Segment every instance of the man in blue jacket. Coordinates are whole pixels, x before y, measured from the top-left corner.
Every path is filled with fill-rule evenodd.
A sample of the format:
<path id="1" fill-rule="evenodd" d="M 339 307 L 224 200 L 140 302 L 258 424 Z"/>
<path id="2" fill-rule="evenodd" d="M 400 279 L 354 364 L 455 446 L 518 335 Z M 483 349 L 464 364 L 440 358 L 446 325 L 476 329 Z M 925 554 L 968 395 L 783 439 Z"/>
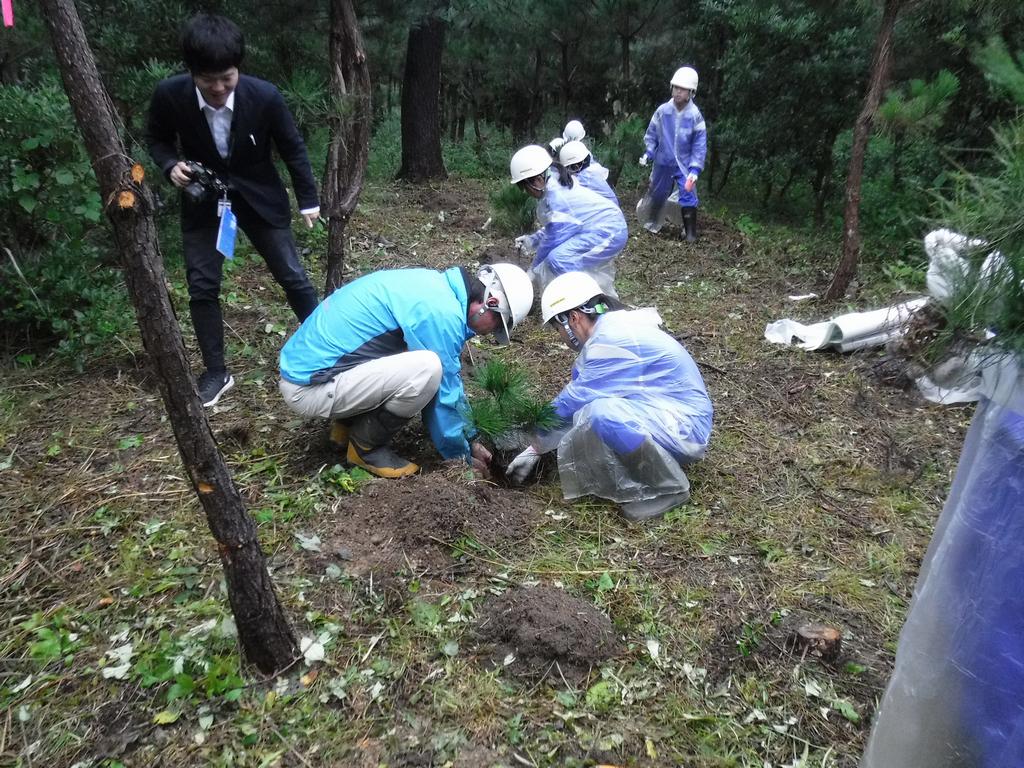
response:
<path id="1" fill-rule="evenodd" d="M 158 84 L 151 101 L 145 138 L 152 158 L 172 183 L 187 192 L 181 196 L 181 225 L 191 316 L 206 370 L 196 384 L 204 406 L 213 406 L 234 383 L 225 361 L 223 321 L 219 297 L 224 255 L 217 249 L 218 231 L 224 207 L 229 206 L 240 228 L 261 255 L 301 323 L 316 307 L 318 298 L 300 261 L 290 227 L 291 215 L 287 192 L 276 170 L 271 153 L 274 147 L 289 170 L 301 214 L 310 228 L 320 213 L 317 190 L 304 143 L 280 92 L 270 83 L 238 73 L 245 49 L 243 34 L 235 24 L 223 17 L 199 13 L 184 26 L 181 42 L 183 59 L 190 72 L 168 78 Z M 197 161 L 216 175 L 227 187 L 204 194 L 188 161 Z"/>
<path id="2" fill-rule="evenodd" d="M 651 201 L 649 219 L 643 226 L 655 232 L 660 225 L 663 207 L 675 183 L 679 189 L 679 201 L 683 222 L 683 237 L 688 242 L 695 242 L 697 238 L 696 214 L 698 203 L 696 188 L 697 179 L 703 169 L 707 150 L 707 134 L 705 120 L 693 100 L 698 84 L 698 74 L 692 67 L 682 67 L 675 72 L 671 80 L 671 98 L 654 112 L 645 135 L 645 151 L 638 161 L 643 167 L 653 160 L 653 166 L 648 194 Z"/>
<path id="3" fill-rule="evenodd" d="M 392 452 L 388 443 L 409 419 L 421 412 L 435 447 L 445 459 L 464 459 L 484 473 L 491 457 L 486 448 L 472 439 L 476 432 L 468 422 L 459 355 L 465 342 L 474 335 L 493 333 L 501 345 L 509 342 L 509 332 L 528 314 L 533 302 L 533 285 L 523 269 L 507 263 L 483 266 L 475 276 L 459 266 L 442 272 L 423 268 L 386 270 L 368 274 L 338 289 L 325 299 L 285 344 L 280 355 L 280 390 L 288 406 L 303 416 L 333 419 L 332 440 L 346 450 L 347 461 L 381 477 L 396 478 L 415 473 L 420 467 Z"/>

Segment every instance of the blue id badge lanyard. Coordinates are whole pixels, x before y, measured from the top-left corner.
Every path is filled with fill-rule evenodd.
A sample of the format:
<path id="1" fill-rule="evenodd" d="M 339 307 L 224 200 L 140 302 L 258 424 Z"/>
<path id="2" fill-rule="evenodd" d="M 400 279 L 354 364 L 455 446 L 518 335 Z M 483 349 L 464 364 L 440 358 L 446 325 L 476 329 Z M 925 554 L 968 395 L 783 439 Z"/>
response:
<path id="1" fill-rule="evenodd" d="M 228 259 L 233 259 L 235 245 L 237 234 L 237 218 L 231 209 L 230 202 L 226 196 L 218 200 L 218 215 L 220 222 L 217 235 L 216 250 Z"/>

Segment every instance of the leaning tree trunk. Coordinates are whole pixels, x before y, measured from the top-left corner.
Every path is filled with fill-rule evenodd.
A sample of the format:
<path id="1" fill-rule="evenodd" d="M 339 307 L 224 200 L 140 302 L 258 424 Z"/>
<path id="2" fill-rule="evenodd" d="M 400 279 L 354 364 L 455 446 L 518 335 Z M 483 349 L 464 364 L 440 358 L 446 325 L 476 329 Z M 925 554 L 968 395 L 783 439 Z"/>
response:
<path id="1" fill-rule="evenodd" d="M 837 299 L 843 296 L 856 272 L 860 254 L 861 242 L 859 216 L 863 171 L 866 150 L 874 117 L 889 78 L 893 55 L 893 32 L 900 9 L 906 0 L 886 0 L 873 54 L 868 91 L 853 130 L 851 156 L 846 183 L 843 240 L 843 252 L 833 279 L 825 295 L 825 299 Z"/>
<path id="2" fill-rule="evenodd" d="M 439 101 L 442 57 L 446 22 L 435 12 L 412 26 L 409 32 L 401 99 L 402 163 L 396 177 L 414 182 L 438 178 L 447 178 L 441 151 L 440 105 Z"/>
<path id="3" fill-rule="evenodd" d="M 277 598 L 258 542 L 255 524 L 246 511 L 214 438 L 191 376 L 180 332 L 170 301 L 154 223 L 152 193 L 142 180 L 142 169 L 127 156 L 114 109 L 103 86 L 73 0 L 40 0 L 66 91 L 93 167 L 122 259 L 127 287 L 135 309 L 143 342 L 151 360 L 186 471 L 201 502 L 225 571 L 229 599 L 246 658 L 268 675 L 286 668 L 297 656 L 295 637 Z"/>
<path id="4" fill-rule="evenodd" d="M 326 165 L 324 189 L 325 213 L 329 218 L 329 231 L 325 296 L 343 283 L 345 229 L 360 196 L 367 165 L 372 118 L 371 84 L 362 37 L 352 0 L 330 0 L 330 49 L 332 112 L 328 119 L 331 136 Z"/>

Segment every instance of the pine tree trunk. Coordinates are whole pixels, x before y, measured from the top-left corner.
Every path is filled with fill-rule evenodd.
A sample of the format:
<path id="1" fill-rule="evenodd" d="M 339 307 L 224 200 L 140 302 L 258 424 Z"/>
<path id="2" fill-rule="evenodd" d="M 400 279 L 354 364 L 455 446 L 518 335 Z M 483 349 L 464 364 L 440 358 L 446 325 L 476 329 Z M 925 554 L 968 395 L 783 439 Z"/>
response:
<path id="1" fill-rule="evenodd" d="M 440 105 L 441 67 L 445 33 L 445 21 L 433 14 L 410 28 L 408 39 L 401 102 L 402 163 L 396 177 L 414 182 L 447 178 L 441 151 Z"/>
<path id="2" fill-rule="evenodd" d="M 329 219 L 329 229 L 325 296 L 343 283 L 345 230 L 360 196 L 367 166 L 372 119 L 372 87 L 361 33 L 352 0 L 330 0 L 330 51 L 332 112 L 329 118 L 330 136 L 324 183 L 324 213 Z"/>
<path id="3" fill-rule="evenodd" d="M 842 256 L 832 281 L 825 295 L 826 299 L 834 300 L 843 297 L 856 272 L 860 254 L 861 240 L 859 213 L 865 155 L 873 121 L 889 78 L 893 56 L 893 32 L 900 9 L 906 0 L 886 0 L 873 54 L 869 84 L 862 108 L 854 127 L 850 161 L 846 184 Z"/>
<path id="4" fill-rule="evenodd" d="M 143 342 L 153 367 L 185 468 L 203 507 L 225 571 L 229 599 L 246 658 L 268 675 L 288 667 L 297 656 L 295 637 L 277 598 L 257 538 L 255 524 L 246 511 L 215 440 L 193 382 L 179 328 L 170 302 L 153 214 L 153 195 L 141 179 L 141 169 L 127 156 L 117 117 L 101 80 L 73 0 L 39 0 L 66 90 L 95 173 L 122 259 L 126 282 L 137 316 Z"/>

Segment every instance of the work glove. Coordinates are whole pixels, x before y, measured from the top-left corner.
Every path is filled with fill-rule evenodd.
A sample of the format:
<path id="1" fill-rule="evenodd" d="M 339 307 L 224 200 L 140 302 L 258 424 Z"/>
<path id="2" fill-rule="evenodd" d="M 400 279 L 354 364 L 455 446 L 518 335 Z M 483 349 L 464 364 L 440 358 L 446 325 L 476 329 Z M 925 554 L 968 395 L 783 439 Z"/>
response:
<path id="1" fill-rule="evenodd" d="M 532 446 L 529 446 L 510 462 L 506 470 L 506 477 L 514 484 L 521 484 L 534 470 L 540 460 L 540 455 Z"/>
<path id="2" fill-rule="evenodd" d="M 549 147 L 552 154 L 556 156 L 561 148 L 566 143 L 564 139 L 560 137 L 556 137 L 549 142 Z"/>
<path id="3" fill-rule="evenodd" d="M 698 177 L 696 173 L 691 172 L 687 175 L 684 187 L 686 192 L 692 192 L 695 185 Z"/>
<path id="4" fill-rule="evenodd" d="M 639 158 L 639 165 L 645 167 L 648 165 L 649 159 L 646 153 Z"/>

